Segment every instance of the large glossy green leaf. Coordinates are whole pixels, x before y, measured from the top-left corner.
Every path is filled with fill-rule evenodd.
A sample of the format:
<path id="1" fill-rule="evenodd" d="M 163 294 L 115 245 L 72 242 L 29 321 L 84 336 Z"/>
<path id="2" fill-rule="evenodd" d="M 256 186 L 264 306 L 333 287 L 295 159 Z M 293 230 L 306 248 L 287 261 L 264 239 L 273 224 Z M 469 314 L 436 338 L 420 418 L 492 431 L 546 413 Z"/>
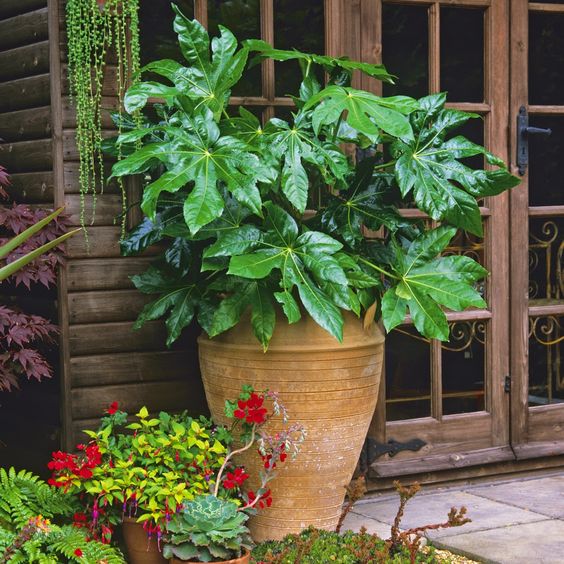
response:
<path id="1" fill-rule="evenodd" d="M 260 58 L 269 58 L 279 61 L 297 60 L 301 61 L 307 65 L 313 63 L 321 65 L 327 72 L 332 73 L 337 69 L 341 69 L 349 73 L 358 70 L 374 78 L 388 82 L 393 82 L 393 76 L 388 73 L 384 66 L 353 61 L 345 57 L 337 58 L 321 55 L 304 53 L 296 50 L 284 50 L 276 49 L 266 42 L 262 40 L 257 40 L 253 39 L 244 41 L 245 46 L 251 51 L 258 52 Z"/>
<path id="2" fill-rule="evenodd" d="M 447 340 L 449 331 L 446 317 L 440 306 L 456 311 L 460 311 L 469 307 L 484 308 L 486 304 L 482 297 L 474 287 L 474 283 L 484 277 L 487 273 L 480 265 L 468 257 L 460 256 L 437 257 L 447 246 L 456 232 L 455 228 L 441 227 L 423 234 L 410 244 L 401 260 L 392 265 L 395 283 L 384 295 L 382 301 L 382 315 L 385 326 L 388 331 L 403 322 L 408 307 L 417 330 L 426 337 Z"/>
<path id="3" fill-rule="evenodd" d="M 254 288 L 250 297 L 250 301 L 252 309 L 251 314 L 251 324 L 255 335 L 262 345 L 265 352 L 273 334 L 275 328 L 276 316 L 275 310 L 272 301 L 272 292 L 266 287 L 259 283 L 254 283 Z"/>
<path id="4" fill-rule="evenodd" d="M 503 168 L 496 170 L 473 170 L 457 159 L 483 154 L 489 163 L 498 166 L 503 166 L 502 162 L 481 147 L 460 136 L 445 140 L 447 133 L 477 115 L 443 108 L 445 97 L 436 95 L 420 105 L 425 110 L 416 112 L 412 116 L 412 123 L 416 132 L 415 139 L 395 143 L 393 152 L 397 158 L 395 165 L 395 175 L 403 197 L 413 192 L 416 205 L 436 220 L 445 220 L 454 225 L 477 235 L 482 235 L 482 223 L 476 199 L 497 194 L 518 184 L 519 180 Z"/>
<path id="5" fill-rule="evenodd" d="M 386 99 L 364 91 L 332 85 L 324 89 L 308 101 L 304 108 L 308 109 L 320 103 L 314 111 L 314 120 L 317 111 L 323 113 L 322 123 L 327 123 L 329 111 L 331 122 L 335 121 L 334 116 L 338 116 L 347 111 L 346 120 L 349 125 L 360 132 L 369 135 L 377 135 L 381 130 L 396 137 L 408 140 L 413 139 L 413 132 L 409 120 L 404 114 L 414 110 L 417 106 L 416 101 L 407 98 L 403 99 Z M 411 100 L 411 107 L 407 104 L 406 100 Z"/>

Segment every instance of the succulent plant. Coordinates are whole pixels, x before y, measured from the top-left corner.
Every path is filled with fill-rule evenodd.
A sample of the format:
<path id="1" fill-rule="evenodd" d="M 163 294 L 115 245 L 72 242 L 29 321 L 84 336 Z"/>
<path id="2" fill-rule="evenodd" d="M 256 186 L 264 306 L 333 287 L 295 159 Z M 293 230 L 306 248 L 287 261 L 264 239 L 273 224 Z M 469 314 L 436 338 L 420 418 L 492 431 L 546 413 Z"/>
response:
<path id="1" fill-rule="evenodd" d="M 248 517 L 244 512 L 238 511 L 238 506 L 232 501 L 220 499 L 211 495 L 200 496 L 184 504 L 183 510 L 177 513 L 168 524 L 168 535 L 162 554 L 166 558 L 177 558 L 181 560 L 196 560 L 202 562 L 210 562 L 240 557 L 244 549 L 249 549 L 253 546 L 246 523 Z"/>

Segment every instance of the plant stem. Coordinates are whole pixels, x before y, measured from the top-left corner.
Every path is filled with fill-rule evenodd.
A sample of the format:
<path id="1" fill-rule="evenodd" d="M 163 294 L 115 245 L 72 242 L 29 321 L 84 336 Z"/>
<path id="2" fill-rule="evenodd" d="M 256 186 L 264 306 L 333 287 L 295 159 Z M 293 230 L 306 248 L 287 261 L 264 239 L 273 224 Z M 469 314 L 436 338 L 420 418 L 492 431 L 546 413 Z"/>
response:
<path id="1" fill-rule="evenodd" d="M 213 495 L 217 498 L 222 475 L 228 462 L 236 455 L 246 451 L 253 445 L 255 438 L 255 433 L 256 425 L 253 425 L 251 436 L 247 444 L 241 448 L 230 452 L 225 458 L 223 463 L 219 470 L 217 475 L 216 482 Z"/>
<path id="2" fill-rule="evenodd" d="M 338 134 L 339 129 L 343 119 L 344 112 L 341 112 L 341 113 L 338 120 L 334 130 L 332 142 L 335 142 Z"/>
<path id="3" fill-rule="evenodd" d="M 387 271 L 382 268 L 363 258 L 359 256 L 359 260 L 365 264 L 373 268 L 382 274 L 388 277 L 392 278 L 396 280 L 400 280 L 401 278 Z"/>

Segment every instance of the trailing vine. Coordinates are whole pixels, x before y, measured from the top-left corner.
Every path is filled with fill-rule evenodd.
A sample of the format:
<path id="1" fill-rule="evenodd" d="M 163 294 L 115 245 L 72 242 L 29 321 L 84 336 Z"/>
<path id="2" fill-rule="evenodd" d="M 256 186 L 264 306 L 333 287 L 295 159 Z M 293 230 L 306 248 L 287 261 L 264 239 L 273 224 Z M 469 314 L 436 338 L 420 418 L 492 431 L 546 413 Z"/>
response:
<path id="1" fill-rule="evenodd" d="M 79 179 L 81 199 L 80 222 L 84 229 L 86 224 L 85 202 L 89 193 L 92 197 L 92 211 L 90 220 L 91 224 L 95 216 L 97 194 L 103 192 L 104 176 L 102 145 L 102 115 L 103 83 L 109 53 L 115 53 L 117 64 L 116 82 L 118 101 L 118 112 L 121 116 L 125 92 L 131 81 L 138 73 L 140 62 L 139 29 L 138 20 L 139 0 L 67 0 L 66 11 L 68 58 L 68 75 L 71 99 L 76 109 L 76 136 L 79 155 Z M 124 211 L 126 204 L 124 184 L 120 182 Z M 121 119 L 117 119 L 117 125 L 120 130 Z"/>

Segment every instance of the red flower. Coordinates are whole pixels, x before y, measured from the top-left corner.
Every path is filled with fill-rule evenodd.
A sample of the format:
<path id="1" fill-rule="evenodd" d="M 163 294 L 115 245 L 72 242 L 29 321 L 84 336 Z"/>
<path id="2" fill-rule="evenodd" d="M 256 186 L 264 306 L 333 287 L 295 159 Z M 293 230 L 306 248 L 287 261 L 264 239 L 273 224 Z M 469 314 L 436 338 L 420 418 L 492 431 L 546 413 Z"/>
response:
<path id="1" fill-rule="evenodd" d="M 74 555 L 78 557 L 82 557 L 83 555 L 82 549 L 78 548 L 74 550 Z"/>
<path id="2" fill-rule="evenodd" d="M 109 415 L 111 415 L 115 414 L 118 410 L 118 402 L 114 401 L 106 411 Z"/>
<path id="3" fill-rule="evenodd" d="M 227 471 L 226 477 L 223 483 L 224 489 L 232 489 L 243 484 L 245 480 L 249 479 L 249 474 L 246 473 L 243 467 L 237 467 L 233 473 Z"/>
<path id="4" fill-rule="evenodd" d="M 239 419 L 244 419 L 247 423 L 254 424 L 261 424 L 266 421 L 267 409 L 263 407 L 264 397 L 260 396 L 253 392 L 250 396 L 248 400 L 238 400 L 238 409 L 234 411 L 234 416 Z"/>

